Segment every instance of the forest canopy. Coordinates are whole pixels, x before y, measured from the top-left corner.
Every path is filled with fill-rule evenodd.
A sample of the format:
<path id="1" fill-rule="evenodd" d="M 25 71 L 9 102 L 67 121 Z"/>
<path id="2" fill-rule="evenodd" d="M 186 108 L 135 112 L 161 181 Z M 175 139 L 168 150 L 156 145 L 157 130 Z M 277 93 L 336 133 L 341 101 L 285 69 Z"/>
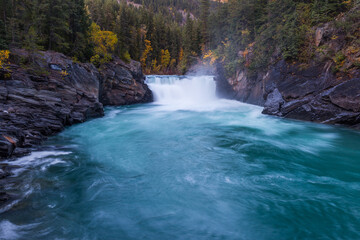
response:
<path id="1" fill-rule="evenodd" d="M 133 59 L 141 62 L 145 73 L 185 73 L 189 66 L 203 59 L 220 59 L 225 65 L 228 73 L 232 74 L 238 67 L 245 67 L 256 70 L 268 66 L 271 56 L 275 53 L 287 60 L 303 60 L 311 57 L 311 50 L 308 45 L 314 26 L 333 20 L 338 15 L 359 4 L 359 0 L 235 0 L 221 1 L 199 0 L 45 0 L 24 0 L 20 1 L 0 0 L 0 49 L 23 48 L 33 51 L 40 50 L 52 50 L 64 53 L 80 61 L 92 61 L 96 66 L 110 60 L 114 54 L 126 61 Z M 251 62 L 246 60 L 246 55 L 252 50 L 254 57 Z"/>

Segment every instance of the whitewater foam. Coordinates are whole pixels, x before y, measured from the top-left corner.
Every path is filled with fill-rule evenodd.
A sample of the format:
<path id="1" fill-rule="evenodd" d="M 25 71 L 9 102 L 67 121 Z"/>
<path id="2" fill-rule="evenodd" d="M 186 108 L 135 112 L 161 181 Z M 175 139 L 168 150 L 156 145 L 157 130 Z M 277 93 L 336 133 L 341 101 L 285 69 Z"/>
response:
<path id="1" fill-rule="evenodd" d="M 174 111 L 179 110 L 206 111 L 225 110 L 231 108 L 238 107 L 242 103 L 235 101 L 220 99 L 216 96 L 216 85 L 213 76 L 190 76 L 186 77 L 174 76 L 147 76 L 147 83 L 154 94 L 155 102 L 162 110 Z"/>
<path id="2" fill-rule="evenodd" d="M 38 225 L 37 223 L 31 224 L 21 225 L 17 225 L 7 220 L 4 220 L 0 222 L 0 239 L 12 240 L 13 239 L 21 239 L 22 236 L 29 230 L 37 226 Z"/>
<path id="3" fill-rule="evenodd" d="M 3 162 L 11 166 L 21 166 L 21 168 L 16 167 L 12 172 L 16 176 L 20 175 L 23 172 L 29 167 L 33 168 L 36 167 L 40 167 L 40 165 L 43 171 L 47 169 L 50 166 L 59 164 L 63 164 L 67 163 L 57 158 L 55 157 L 57 157 L 70 154 L 72 152 L 58 151 L 40 151 L 36 152 L 32 152 L 30 155 L 19 158 L 15 160 L 7 161 Z"/>
<path id="4" fill-rule="evenodd" d="M 67 155 L 71 153 L 72 152 L 58 151 L 41 151 L 37 152 L 33 152 L 29 155 L 24 157 L 22 157 L 14 161 L 8 162 L 9 163 L 16 165 L 20 165 L 22 166 L 32 164 L 38 160 L 41 159 L 51 156 L 56 156 Z"/>

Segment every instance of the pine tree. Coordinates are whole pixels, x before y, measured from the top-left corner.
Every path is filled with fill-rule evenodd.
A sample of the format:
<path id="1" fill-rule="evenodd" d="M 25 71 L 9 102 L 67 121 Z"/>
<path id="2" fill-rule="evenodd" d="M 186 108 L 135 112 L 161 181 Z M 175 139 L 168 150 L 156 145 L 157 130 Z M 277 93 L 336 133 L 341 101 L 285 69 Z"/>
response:
<path id="1" fill-rule="evenodd" d="M 116 31 L 115 31 L 119 39 L 118 48 L 118 52 L 120 56 L 123 56 L 124 54 L 129 52 L 129 48 L 131 41 L 131 35 L 129 17 L 127 10 L 127 6 L 123 5 L 119 13 L 119 15 L 117 19 L 117 24 Z"/>
<path id="2" fill-rule="evenodd" d="M 46 31 L 48 47 L 49 50 L 53 50 L 61 52 L 69 52 L 70 45 L 67 38 L 70 34 L 69 24 L 67 20 L 69 19 L 69 1 L 55 0 L 46 0 L 48 4 L 48 7 L 46 19 Z"/>
<path id="3" fill-rule="evenodd" d="M 210 1 L 208 0 L 201 0 L 201 16 L 200 14 L 201 30 L 202 42 L 205 46 L 205 48 L 206 48 L 210 47 L 208 45 L 210 40 L 209 39 L 208 24 L 210 12 Z"/>
<path id="4" fill-rule="evenodd" d="M 38 44 L 39 43 L 39 39 L 38 35 L 34 26 L 31 26 L 28 31 L 28 32 L 25 36 L 22 42 L 22 47 L 27 50 L 31 53 L 37 50 L 43 50 L 43 47 Z"/>
<path id="5" fill-rule="evenodd" d="M 191 20 L 189 13 L 187 16 L 183 37 L 184 39 L 184 51 L 186 56 L 191 55 L 192 50 L 192 36 L 194 31 L 193 28 L 194 28 L 192 18 Z"/>
<path id="6" fill-rule="evenodd" d="M 71 0 L 69 3 L 69 8 L 70 14 L 69 14 L 70 44 L 70 48 L 69 55 L 74 56 L 78 59 L 82 61 L 86 61 L 88 59 L 92 56 L 92 48 L 89 40 L 90 36 L 89 34 L 90 20 L 85 10 L 85 5 L 84 0 Z"/>
<path id="7" fill-rule="evenodd" d="M 7 49 L 8 45 L 8 34 L 7 36 L 8 30 L 8 10 L 11 9 L 11 4 L 9 0 L 0 0 L 0 49 Z"/>

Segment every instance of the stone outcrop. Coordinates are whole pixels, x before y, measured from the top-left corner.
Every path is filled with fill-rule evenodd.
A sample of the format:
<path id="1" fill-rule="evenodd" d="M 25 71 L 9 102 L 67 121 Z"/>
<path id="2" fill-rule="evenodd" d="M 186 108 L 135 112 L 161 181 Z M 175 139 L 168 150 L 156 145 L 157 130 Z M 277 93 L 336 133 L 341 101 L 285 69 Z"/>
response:
<path id="1" fill-rule="evenodd" d="M 18 156 L 30 151 L 32 147 L 41 144 L 44 139 L 61 131 L 66 126 L 83 122 L 90 118 L 99 117 L 104 115 L 103 105 L 121 105 L 146 102 L 152 101 L 152 95 L 146 84 L 139 64 L 135 62 L 127 64 L 118 59 L 103 66 L 100 71 L 91 64 L 76 62 L 62 54 L 48 51 L 31 54 L 23 50 L 16 49 L 12 51 L 11 63 L 6 70 L 0 70 L 0 158 L 6 158 L 12 155 Z M 11 72 L 11 77 L 7 76 Z"/>
<path id="2" fill-rule="evenodd" d="M 222 83 L 217 85 L 219 92 L 226 92 L 226 97 L 257 105 L 264 106 L 263 113 L 287 118 L 331 124 L 338 124 L 360 129 L 360 47 L 356 41 L 345 40 L 346 36 L 342 30 L 337 28 L 330 22 L 314 30 L 314 57 L 306 63 L 290 62 L 283 61 L 280 56 L 275 53 L 268 68 L 259 72 L 255 76 L 246 70 L 239 70 L 235 77 L 226 80 L 231 86 L 231 91 L 223 82 L 223 69 L 218 68 L 217 82 Z"/>
<path id="3" fill-rule="evenodd" d="M 124 63 L 121 59 L 115 57 L 114 61 L 108 63 L 101 66 L 100 72 L 101 76 L 101 84 L 100 101 L 105 105 L 126 105 L 130 104 L 151 102 L 153 98 L 152 92 L 144 82 L 145 81 L 145 77 L 142 72 L 141 65 L 140 63 L 132 60 L 128 64 Z"/>
<path id="4" fill-rule="evenodd" d="M 326 64 L 316 65 L 303 71 L 299 70 L 299 66 L 290 66 L 283 62 L 279 62 L 269 74 L 264 79 L 264 99 L 266 99 L 263 113 L 273 115 L 295 119 L 333 124 L 340 124 L 355 127 L 360 123 L 360 78 L 360 74 L 356 73 L 353 78 L 348 78 L 338 79 L 334 74 L 330 73 Z"/>
<path id="5" fill-rule="evenodd" d="M 338 77 L 330 71 L 331 62 L 316 64 L 302 71 L 299 65 L 288 64 L 284 61 L 281 61 L 276 64 L 268 71 L 256 80 L 249 79 L 244 72 L 240 73 L 236 83 L 230 92 L 229 87 L 223 88 L 224 84 L 218 85 L 219 91 L 226 92 L 227 97 L 248 103 L 257 105 L 264 106 L 263 114 L 266 114 L 295 119 L 331 124 L 340 124 L 356 128 L 360 128 L 360 71 L 356 71 L 349 77 Z"/>
<path id="6" fill-rule="evenodd" d="M 232 87 L 232 85 L 230 84 L 225 76 L 225 71 L 222 65 L 223 64 L 217 63 L 216 66 L 216 71 L 214 81 L 215 79 L 216 85 L 216 95 L 219 97 L 224 98 L 228 98 L 232 99 L 236 97 L 236 92 Z"/>

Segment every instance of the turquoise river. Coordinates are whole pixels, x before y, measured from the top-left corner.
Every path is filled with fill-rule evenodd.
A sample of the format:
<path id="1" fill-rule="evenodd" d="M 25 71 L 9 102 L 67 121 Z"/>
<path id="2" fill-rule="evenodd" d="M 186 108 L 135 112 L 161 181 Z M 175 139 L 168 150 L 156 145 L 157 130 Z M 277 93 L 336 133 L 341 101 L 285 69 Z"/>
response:
<path id="1" fill-rule="evenodd" d="M 49 139 L 44 146 L 30 155 L 6 162 L 14 167 L 14 175 L 8 178 L 4 189 L 19 196 L 17 200 L 0 209 L 0 239 L 102 239 L 106 240 L 139 239 L 163 240 L 182 239 L 256 240 L 265 239 L 360 239 L 360 132 L 344 128 L 289 120 L 262 115 L 262 108 L 238 102 L 216 98 L 213 78 L 209 76 L 188 77 L 166 76 L 149 76 L 147 80 L 157 100 L 150 104 L 107 108 L 105 117 L 70 127 L 60 134 Z"/>

